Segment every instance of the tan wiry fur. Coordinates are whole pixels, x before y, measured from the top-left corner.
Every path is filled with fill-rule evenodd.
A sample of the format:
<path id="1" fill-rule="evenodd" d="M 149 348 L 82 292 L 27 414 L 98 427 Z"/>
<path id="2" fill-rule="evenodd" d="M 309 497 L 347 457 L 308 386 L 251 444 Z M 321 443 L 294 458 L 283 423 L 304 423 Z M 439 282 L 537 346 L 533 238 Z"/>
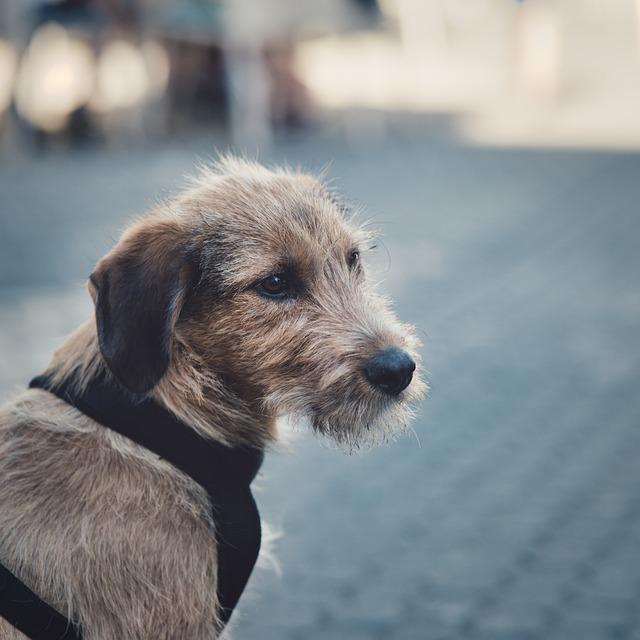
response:
<path id="1" fill-rule="evenodd" d="M 263 447 L 276 440 L 275 418 L 284 415 L 303 417 L 318 431 L 349 449 L 387 439 L 408 423 L 412 405 L 425 390 L 417 375 L 397 399 L 375 392 L 362 374 L 363 363 L 381 348 L 395 344 L 417 357 L 412 329 L 396 321 L 386 301 L 371 289 L 363 266 L 349 267 L 348 260 L 354 249 L 366 250 L 366 235 L 345 219 L 335 197 L 314 177 L 282 170 L 274 172 L 244 161 L 227 158 L 213 168 L 203 168 L 183 193 L 156 208 L 129 228 L 113 251 L 99 262 L 89 289 L 95 300 L 100 298 L 99 278 L 138 254 L 137 267 L 155 275 L 176 268 L 174 247 L 195 260 L 197 277 L 184 267 L 169 307 L 170 353 L 168 368 L 148 393 L 192 428 L 221 442 Z M 216 637 L 216 564 L 215 535 L 206 493 L 191 479 L 150 452 L 99 425 L 44 390 L 28 390 L 0 409 L 0 560 L 60 612 L 82 625 L 85 640 L 211 640 Z M 92 319 L 80 327 L 55 354 L 48 371 L 57 381 L 74 376 L 80 388 L 101 372 L 111 375 Z M 284 264 L 295 269 L 305 291 L 297 299 L 278 302 L 258 295 L 255 285 Z M 0 619 L 0 639 L 24 638 Z"/>

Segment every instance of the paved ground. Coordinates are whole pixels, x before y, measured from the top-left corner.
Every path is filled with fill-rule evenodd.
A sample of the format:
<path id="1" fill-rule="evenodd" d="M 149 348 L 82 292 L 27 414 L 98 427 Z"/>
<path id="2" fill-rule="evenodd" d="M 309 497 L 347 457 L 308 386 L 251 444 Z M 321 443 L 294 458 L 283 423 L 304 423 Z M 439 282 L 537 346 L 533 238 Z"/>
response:
<path id="1" fill-rule="evenodd" d="M 338 136 L 293 140 L 278 146 L 269 157 L 318 168 L 330 160 L 339 186 L 367 207 L 384 234 L 386 246 L 375 259 L 403 317 L 416 323 L 424 333 L 424 353 L 433 389 L 410 436 L 390 446 L 350 458 L 301 433 L 288 455 L 270 455 L 258 497 L 264 516 L 285 532 L 277 550 L 283 572 L 258 571 L 244 600 L 235 636 L 238 640 L 383 639 L 412 640 L 640 640 L 640 340 L 638 336 L 640 312 L 640 155 L 468 149 L 425 138 L 416 123 L 395 127 L 387 139 L 362 147 L 350 146 Z M 4 397 L 44 366 L 51 348 L 90 311 L 80 284 L 125 220 L 158 194 L 175 185 L 207 141 L 155 147 L 129 153 L 88 151 L 72 157 L 55 156 L 0 168 L 0 395 Z"/>

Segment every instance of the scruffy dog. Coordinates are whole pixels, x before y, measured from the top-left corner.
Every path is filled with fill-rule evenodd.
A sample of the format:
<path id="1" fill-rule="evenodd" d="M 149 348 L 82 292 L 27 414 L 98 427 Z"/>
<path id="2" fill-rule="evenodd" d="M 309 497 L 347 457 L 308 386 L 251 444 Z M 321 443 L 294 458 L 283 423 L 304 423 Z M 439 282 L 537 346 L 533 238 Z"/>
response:
<path id="1" fill-rule="evenodd" d="M 81 388 L 99 375 L 111 377 L 135 395 L 151 398 L 201 435 L 231 446 L 265 447 L 277 440 L 276 418 L 284 414 L 306 418 L 313 428 L 349 449 L 387 439 L 405 426 L 425 387 L 415 372 L 416 342 L 411 327 L 397 322 L 386 301 L 371 289 L 361 257 L 370 239 L 343 216 L 344 210 L 332 192 L 315 177 L 285 170 L 272 171 L 243 160 L 227 159 L 200 171 L 183 193 L 160 205 L 127 229 L 115 248 L 99 261 L 87 285 L 95 304 L 95 316 L 75 331 L 55 354 L 47 371 L 53 381 L 73 378 Z M 153 453 L 98 423 L 44 389 L 28 389 L 0 410 L 0 561 L 45 601 L 82 626 L 85 640 L 211 640 L 216 637 L 216 544 L 206 493 L 192 479 Z M 0 618 L 0 639 L 26 638 Z"/>

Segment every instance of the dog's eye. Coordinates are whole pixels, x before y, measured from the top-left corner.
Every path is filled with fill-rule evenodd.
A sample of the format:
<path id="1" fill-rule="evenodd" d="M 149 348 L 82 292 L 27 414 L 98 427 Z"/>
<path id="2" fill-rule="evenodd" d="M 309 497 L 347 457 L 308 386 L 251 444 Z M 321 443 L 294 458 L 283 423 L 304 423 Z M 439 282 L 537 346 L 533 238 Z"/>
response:
<path id="1" fill-rule="evenodd" d="M 354 250 L 349 254 L 348 259 L 348 266 L 351 268 L 355 267 L 358 263 L 360 258 L 360 254 L 358 250 Z"/>
<path id="2" fill-rule="evenodd" d="M 260 294 L 266 297 L 279 299 L 289 297 L 291 294 L 291 288 L 289 282 L 284 274 L 272 274 L 257 284 L 257 289 Z"/>

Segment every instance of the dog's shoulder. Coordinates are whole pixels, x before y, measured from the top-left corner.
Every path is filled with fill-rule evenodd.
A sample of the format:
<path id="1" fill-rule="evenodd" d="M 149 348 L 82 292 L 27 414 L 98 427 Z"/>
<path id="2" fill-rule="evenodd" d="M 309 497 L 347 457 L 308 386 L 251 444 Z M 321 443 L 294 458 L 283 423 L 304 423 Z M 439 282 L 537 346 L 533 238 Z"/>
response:
<path id="1" fill-rule="evenodd" d="M 199 628 L 210 630 L 215 613 L 215 582 L 216 548 L 206 493 L 192 480 L 138 445 L 108 430 L 46 391 L 28 390 L 0 408 L 0 559 L 46 600 L 63 611 L 72 610 L 88 627 L 110 626 L 108 637 L 201 637 Z M 176 621 L 189 626 L 188 633 L 174 629 Z"/>

